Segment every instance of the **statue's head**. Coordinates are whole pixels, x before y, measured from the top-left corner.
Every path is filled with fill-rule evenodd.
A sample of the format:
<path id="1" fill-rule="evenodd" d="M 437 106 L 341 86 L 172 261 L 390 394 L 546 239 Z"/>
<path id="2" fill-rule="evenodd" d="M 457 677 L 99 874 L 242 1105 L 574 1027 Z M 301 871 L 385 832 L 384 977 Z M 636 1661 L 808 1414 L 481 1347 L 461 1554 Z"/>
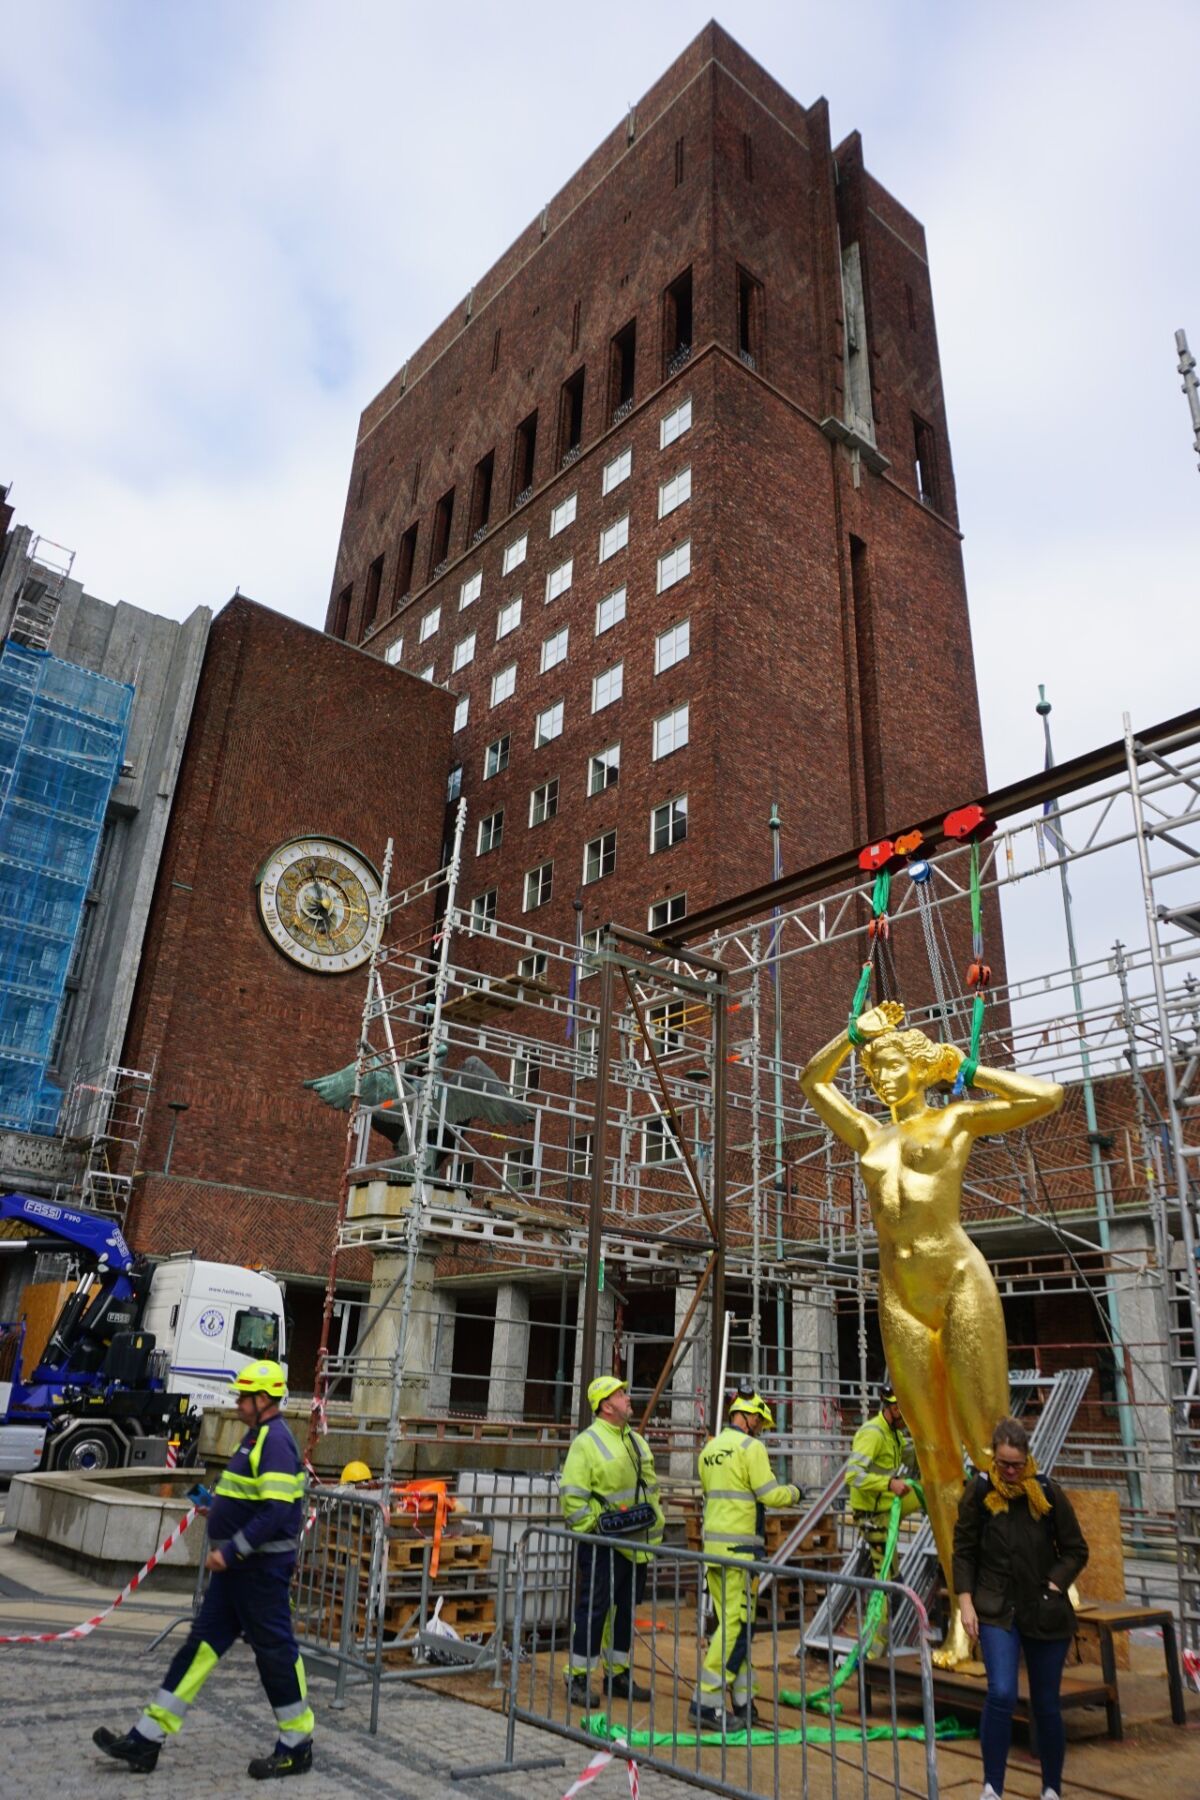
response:
<path id="1" fill-rule="evenodd" d="M 862 1062 L 875 1093 L 886 1106 L 897 1107 L 941 1080 L 954 1080 L 960 1060 L 952 1046 L 936 1043 L 918 1028 L 883 1032 L 866 1042 L 860 1053 Z"/>

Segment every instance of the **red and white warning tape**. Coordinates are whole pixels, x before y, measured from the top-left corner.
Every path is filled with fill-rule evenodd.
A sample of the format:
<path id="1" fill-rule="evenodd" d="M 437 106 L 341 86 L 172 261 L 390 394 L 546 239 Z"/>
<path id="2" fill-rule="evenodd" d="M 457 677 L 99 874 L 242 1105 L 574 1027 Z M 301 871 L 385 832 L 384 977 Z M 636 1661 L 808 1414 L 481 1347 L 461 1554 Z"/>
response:
<path id="1" fill-rule="evenodd" d="M 615 1740 L 616 1749 L 598 1752 L 589 1763 L 581 1775 L 563 1796 L 561 1800 L 573 1800 L 574 1796 L 583 1793 L 609 1763 L 622 1757 L 624 1751 L 627 1763 L 631 1800 L 639 1800 L 639 1783 L 637 1763 L 628 1754 L 628 1745 L 622 1740 Z"/>
<path id="2" fill-rule="evenodd" d="M 1185 1649 L 1181 1652 L 1183 1671 L 1185 1676 L 1196 1691 L 1200 1693 L 1200 1653 Z"/>
<path id="3" fill-rule="evenodd" d="M 46 1643 L 80 1639 L 89 1635 L 134 1592 L 188 1528 L 196 1516 L 197 1508 L 193 1506 L 109 1606 L 95 1616 L 68 1630 L 54 1633 L 7 1635 L 0 1635 L 0 1644 L 17 1644 Z"/>

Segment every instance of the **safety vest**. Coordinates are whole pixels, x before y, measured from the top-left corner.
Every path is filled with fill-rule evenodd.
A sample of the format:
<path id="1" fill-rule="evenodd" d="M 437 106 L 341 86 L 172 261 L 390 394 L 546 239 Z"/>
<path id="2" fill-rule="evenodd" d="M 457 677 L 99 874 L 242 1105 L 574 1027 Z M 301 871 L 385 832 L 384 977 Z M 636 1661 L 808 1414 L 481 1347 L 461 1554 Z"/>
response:
<path id="1" fill-rule="evenodd" d="M 304 1498 L 306 1477 L 302 1469 L 293 1474 L 276 1471 L 260 1472 L 261 1460 L 270 1429 L 269 1422 L 260 1427 L 252 1446 L 247 1450 L 248 1437 L 242 1441 L 219 1478 L 214 1491 L 216 1496 L 252 1502 L 275 1501 L 298 1501 Z"/>
<path id="2" fill-rule="evenodd" d="M 647 1529 L 646 1537 L 614 1538 L 613 1545 L 640 1562 L 648 1559 L 636 1553 L 637 1543 L 656 1545 L 662 1542 L 664 1522 L 653 1455 L 646 1441 L 631 1426 L 621 1430 L 598 1417 L 572 1441 L 560 1477 L 560 1504 L 567 1526 L 581 1533 L 592 1532 L 601 1513 L 645 1501 L 655 1506 L 656 1523 Z"/>
<path id="3" fill-rule="evenodd" d="M 778 1482 L 765 1448 L 757 1438 L 729 1425 L 706 1445 L 699 1457 L 699 1474 L 704 1496 L 703 1532 L 705 1549 L 720 1555 L 741 1555 L 758 1559 L 765 1547 L 763 1510 L 799 1505 L 802 1491 L 792 1484 Z"/>
<path id="4" fill-rule="evenodd" d="M 846 1479 L 849 1489 L 850 1508 L 855 1513 L 874 1513 L 886 1510 L 891 1503 L 890 1481 L 897 1476 L 906 1477 L 911 1471 L 913 1456 L 911 1441 L 890 1426 L 879 1413 L 860 1427 L 854 1438 Z"/>

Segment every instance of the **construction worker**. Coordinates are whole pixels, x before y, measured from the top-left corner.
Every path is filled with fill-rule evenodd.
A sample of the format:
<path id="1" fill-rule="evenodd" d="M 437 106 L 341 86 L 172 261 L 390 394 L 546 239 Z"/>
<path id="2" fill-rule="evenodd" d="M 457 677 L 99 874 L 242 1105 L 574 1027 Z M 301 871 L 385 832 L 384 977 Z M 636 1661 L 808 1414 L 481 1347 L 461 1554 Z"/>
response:
<path id="1" fill-rule="evenodd" d="M 630 1669 L 634 1605 L 644 1595 L 650 1546 L 661 1545 L 664 1522 L 653 1455 L 646 1441 L 629 1425 L 633 1405 L 627 1383 L 610 1374 L 594 1379 L 586 1392 L 594 1423 L 574 1438 L 560 1476 L 560 1503 L 568 1528 L 583 1534 L 594 1533 L 605 1517 L 641 1505 L 652 1510 L 652 1520 L 633 1534 L 611 1536 L 612 1549 L 584 1542 L 578 1549 L 578 1592 L 567 1681 L 569 1702 L 591 1707 L 597 1704 L 588 1677 L 602 1650 L 609 1690 L 614 1697 L 641 1702 L 651 1699 L 651 1689 L 637 1683 Z"/>
<path id="2" fill-rule="evenodd" d="M 705 1552 L 748 1560 L 762 1559 L 765 1549 L 765 1509 L 797 1506 L 803 1497 L 799 1486 L 778 1482 L 759 1433 L 774 1428 L 774 1418 L 764 1399 L 752 1388 L 741 1387 L 730 1404 L 726 1428 L 708 1442 L 699 1457 L 699 1474 L 704 1496 L 703 1539 Z M 750 1657 L 750 1625 L 757 1593 L 757 1579 L 725 1564 L 707 1566 L 706 1583 L 716 1616 L 692 1706 L 693 1715 L 701 1726 L 720 1728 L 726 1721 L 726 1685 L 731 1682 L 738 1726 L 747 1729 L 760 1721 L 753 1705 L 755 1686 Z"/>
<path id="3" fill-rule="evenodd" d="M 307 1698 L 306 1680 L 291 1621 L 289 1590 L 302 1527 L 304 1480 L 299 1449 L 279 1410 L 286 1393 L 285 1373 L 278 1362 L 266 1360 L 249 1363 L 232 1384 L 238 1415 L 247 1430 L 217 1483 L 207 1523 L 209 1586 L 187 1638 L 169 1666 L 162 1686 L 133 1728 L 122 1736 L 103 1726 L 92 1735 L 95 1745 L 133 1772 L 149 1773 L 156 1765 L 163 1740 L 177 1732 L 209 1673 L 241 1634 L 250 1644 L 278 1725 L 274 1753 L 249 1762 L 248 1776 L 260 1780 L 303 1774 L 311 1770 L 314 1717 Z"/>
<path id="4" fill-rule="evenodd" d="M 852 1520 L 868 1550 L 873 1574 L 880 1574 L 893 1499 L 900 1498 L 902 1517 L 920 1508 L 921 1498 L 909 1479 L 915 1475 L 915 1452 L 905 1429 L 900 1405 L 892 1387 L 886 1382 L 880 1392 L 880 1411 L 860 1427 L 854 1438 L 846 1476 Z M 886 1603 L 877 1633 L 866 1654 L 881 1655 L 887 1648 L 887 1614 Z"/>

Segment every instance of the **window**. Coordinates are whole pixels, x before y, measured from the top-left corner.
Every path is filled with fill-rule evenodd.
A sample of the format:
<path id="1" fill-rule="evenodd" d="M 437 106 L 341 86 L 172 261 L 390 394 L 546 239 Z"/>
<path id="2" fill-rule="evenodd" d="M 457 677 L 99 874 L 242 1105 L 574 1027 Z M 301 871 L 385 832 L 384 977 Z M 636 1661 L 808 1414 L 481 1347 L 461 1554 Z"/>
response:
<path id="1" fill-rule="evenodd" d="M 470 700 L 470 696 L 464 696 L 458 702 L 455 709 L 453 731 L 457 733 L 464 729 L 468 723 Z"/>
<path id="2" fill-rule="evenodd" d="M 486 780 L 504 771 L 509 766 L 510 748 L 510 734 L 505 734 L 487 746 L 485 753 L 484 779 Z"/>
<path id="3" fill-rule="evenodd" d="M 535 723 L 534 744 L 535 748 L 540 747 L 560 736 L 563 729 L 564 703 L 560 701 L 536 715 Z"/>
<path id="4" fill-rule="evenodd" d="M 540 1087 L 541 1075 L 541 1067 L 536 1059 L 525 1056 L 517 1056 L 510 1059 L 510 1087 L 513 1093 L 519 1096 L 523 1096 Z"/>
<path id="5" fill-rule="evenodd" d="M 353 592 L 353 583 L 339 592 L 333 610 L 332 635 L 342 639 L 346 638 Z"/>
<path id="6" fill-rule="evenodd" d="M 629 535 L 629 516 L 628 513 L 600 533 L 599 561 L 603 562 L 627 546 Z"/>
<path id="7" fill-rule="evenodd" d="M 571 587 L 573 578 L 573 559 L 569 559 L 547 575 L 545 601 L 549 603 Z"/>
<path id="8" fill-rule="evenodd" d="M 236 1312 L 232 1342 L 232 1350 L 236 1353 L 256 1358 L 275 1359 L 279 1353 L 277 1316 L 264 1310 L 252 1308 Z"/>
<path id="9" fill-rule="evenodd" d="M 477 855 L 486 854 L 500 847 L 503 837 L 504 810 L 500 810 L 480 820 L 477 835 Z"/>
<path id="10" fill-rule="evenodd" d="M 660 932 L 686 916 L 686 893 L 680 893 L 654 903 L 650 906 L 648 914 L 648 930 L 652 933 Z"/>
<path id="11" fill-rule="evenodd" d="M 692 399 L 688 398 L 662 418 L 660 425 L 660 449 L 666 448 L 692 427 Z"/>
<path id="12" fill-rule="evenodd" d="M 655 675 L 661 674 L 690 655 L 690 621 L 686 619 L 659 634 L 655 641 Z"/>
<path id="13" fill-rule="evenodd" d="M 689 706 L 685 704 L 655 720 L 653 726 L 653 757 L 657 760 L 686 745 L 689 740 Z"/>
<path id="14" fill-rule="evenodd" d="M 398 638 L 388 645 L 385 652 L 385 660 L 390 664 L 398 664 L 402 658 L 404 645 L 404 638 Z"/>
<path id="15" fill-rule="evenodd" d="M 603 791 L 617 783 L 619 777 L 620 759 L 620 743 L 612 745 L 598 753 L 592 755 L 589 762 L 588 783 L 588 795 L 592 796 Z"/>
<path id="16" fill-rule="evenodd" d="M 593 1133 L 579 1133 L 572 1136 L 568 1165 L 568 1173 L 571 1178 L 577 1180 L 587 1179 L 591 1176 L 592 1160 Z"/>
<path id="17" fill-rule="evenodd" d="M 470 906 L 470 934 L 496 935 L 496 926 L 498 889 L 492 888 L 474 898 Z"/>
<path id="18" fill-rule="evenodd" d="M 452 673 L 460 670 L 470 664 L 474 660 L 476 644 L 476 635 L 471 633 L 455 645 L 452 657 Z"/>
<path id="19" fill-rule="evenodd" d="M 584 885 L 592 883 L 610 874 L 615 867 L 616 851 L 616 833 L 615 829 L 592 840 L 585 845 L 583 879 Z"/>
<path id="20" fill-rule="evenodd" d="M 432 683 L 434 680 L 435 665 L 431 664 L 424 669 L 416 672 L 419 679 Z"/>
<path id="21" fill-rule="evenodd" d="M 604 465 L 602 476 L 602 494 L 606 495 L 630 477 L 632 465 L 632 448 L 627 448 Z"/>
<path id="22" fill-rule="evenodd" d="M 669 480 L 660 485 L 658 500 L 658 515 L 661 520 L 691 498 L 691 469 L 689 465 Z"/>
<path id="23" fill-rule="evenodd" d="M 674 1128 L 666 1117 L 659 1115 L 646 1119 L 643 1131 L 642 1163 L 656 1165 L 672 1163 L 683 1160 Z"/>
<path id="24" fill-rule="evenodd" d="M 581 940 L 581 949 L 583 958 L 581 970 L 581 979 L 585 979 L 597 973 L 598 968 L 597 958 L 601 948 L 602 930 L 597 928 L 583 932 Z"/>
<path id="25" fill-rule="evenodd" d="M 689 267 L 664 292 L 664 378 L 670 378 L 690 360 L 693 338 L 693 294 L 692 271 Z"/>
<path id="26" fill-rule="evenodd" d="M 565 466 L 576 458 L 580 451 L 582 434 L 585 371 L 581 368 L 563 384 L 560 394 L 558 455 L 560 466 Z"/>
<path id="27" fill-rule="evenodd" d="M 441 606 L 433 609 L 423 617 L 420 625 L 418 642 L 424 643 L 439 630 Z"/>
<path id="28" fill-rule="evenodd" d="M 550 516 L 549 535 L 552 538 L 560 533 L 575 521 L 577 509 L 577 493 L 573 493 L 553 508 Z"/>
<path id="29" fill-rule="evenodd" d="M 665 850 L 687 837 L 688 801 L 685 794 L 653 808 L 651 814 L 650 848 L 652 853 Z"/>
<path id="30" fill-rule="evenodd" d="M 633 410 L 635 391 L 636 339 L 636 319 L 631 321 L 611 340 L 610 355 L 610 384 L 609 399 L 611 424 L 617 424 Z"/>
<path id="31" fill-rule="evenodd" d="M 914 413 L 913 417 L 915 474 L 918 493 L 922 503 L 935 510 L 941 510 L 941 501 L 936 456 L 936 443 L 934 429 Z"/>
<path id="32" fill-rule="evenodd" d="M 526 873 L 524 881 L 524 912 L 534 910 L 548 903 L 552 897 L 553 887 L 553 861 L 547 861 Z"/>
<path id="33" fill-rule="evenodd" d="M 468 542 L 473 543 L 483 536 L 488 528 L 491 509 L 495 452 L 491 451 L 477 463 L 473 474 L 468 529 Z"/>
<path id="34" fill-rule="evenodd" d="M 430 552 L 429 576 L 431 580 L 441 573 L 448 559 L 455 498 L 455 491 L 452 487 L 438 501 L 435 509 Z"/>
<path id="35" fill-rule="evenodd" d="M 518 595 L 513 601 L 500 608 L 497 616 L 496 639 L 500 640 L 517 628 L 521 621 L 522 597 Z"/>
<path id="36" fill-rule="evenodd" d="M 460 588 L 459 611 L 465 610 L 479 599 L 482 589 L 482 572 L 478 572 L 463 582 Z"/>
<path id="37" fill-rule="evenodd" d="M 453 803 L 460 797 L 462 789 L 463 773 L 463 766 L 459 763 L 451 769 L 447 782 L 446 799 L 447 804 Z"/>
<path id="38" fill-rule="evenodd" d="M 689 539 L 658 558 L 656 591 L 661 593 L 689 574 L 691 565 L 691 544 Z"/>
<path id="39" fill-rule="evenodd" d="M 384 560 L 383 556 L 378 556 L 369 566 L 364 597 L 363 615 L 359 634 L 365 636 L 373 626 L 377 615 Z"/>
<path id="40" fill-rule="evenodd" d="M 513 663 L 493 675 L 491 686 L 491 703 L 493 707 L 512 696 L 515 690 L 517 665 Z"/>
<path id="41" fill-rule="evenodd" d="M 555 816 L 558 810 L 559 786 L 559 779 L 556 777 L 531 791 L 529 821 L 530 828 L 536 826 Z"/>
<path id="42" fill-rule="evenodd" d="M 527 1189 L 534 1185 L 535 1174 L 534 1167 L 534 1150 L 532 1145 L 522 1144 L 509 1149 L 505 1154 L 504 1171 L 504 1181 L 507 1187 L 518 1190 Z"/>
<path id="43" fill-rule="evenodd" d="M 623 691 L 623 661 L 593 678 L 591 711 L 594 713 L 621 699 Z"/>
<path id="44" fill-rule="evenodd" d="M 542 642 L 540 669 L 543 674 L 566 660 L 568 652 L 569 627 L 565 627 Z"/>
<path id="45" fill-rule="evenodd" d="M 623 620 L 626 615 L 626 589 L 621 587 L 599 602 L 596 609 L 595 636 L 601 635 Z"/>
<path id="46" fill-rule="evenodd" d="M 517 973 L 519 978 L 530 981 L 542 979 L 546 974 L 548 966 L 548 955 L 544 952 L 534 952 L 518 960 Z"/>
<path id="47" fill-rule="evenodd" d="M 527 533 L 508 545 L 504 552 L 502 568 L 502 572 L 505 576 L 525 561 L 527 548 Z"/>
<path id="48" fill-rule="evenodd" d="M 405 532 L 400 541 L 394 587 L 394 606 L 409 595 L 412 589 L 414 564 L 418 530 L 417 524 L 413 524 Z"/>
<path id="49" fill-rule="evenodd" d="M 535 411 L 518 425 L 515 433 L 512 486 L 512 508 L 520 506 L 530 497 L 534 483 L 538 415 Z"/>
<path id="50" fill-rule="evenodd" d="M 750 369 L 757 369 L 762 363 L 763 299 L 762 284 L 740 267 L 737 271 L 737 324 L 739 357 Z"/>
<path id="51" fill-rule="evenodd" d="M 686 1004 L 680 998 L 648 1009 L 647 1022 L 650 1042 L 660 1054 L 673 1054 L 684 1048 L 684 1030 L 687 1014 Z"/>
<path id="52" fill-rule="evenodd" d="M 599 1030 L 595 1027 L 589 1026 L 578 1029 L 576 1044 L 581 1063 L 580 1072 L 585 1079 L 593 1077 L 596 1072 L 596 1060 Z M 586 974 L 590 972 L 585 968 L 581 973 Z"/>

